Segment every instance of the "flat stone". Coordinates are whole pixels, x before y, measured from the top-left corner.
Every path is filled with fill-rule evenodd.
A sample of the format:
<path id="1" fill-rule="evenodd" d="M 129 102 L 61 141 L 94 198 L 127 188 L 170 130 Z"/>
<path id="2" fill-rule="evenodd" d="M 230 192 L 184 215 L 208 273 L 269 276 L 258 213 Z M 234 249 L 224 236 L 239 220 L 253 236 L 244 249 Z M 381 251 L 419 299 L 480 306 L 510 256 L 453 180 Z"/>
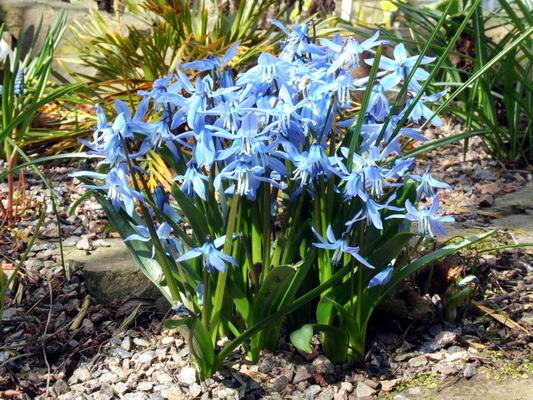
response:
<path id="1" fill-rule="evenodd" d="M 435 344 L 437 348 L 441 348 L 447 346 L 452 343 L 456 340 L 457 336 L 454 332 L 450 331 L 441 331 L 435 338 Z"/>
<path id="2" fill-rule="evenodd" d="M 428 362 L 428 360 L 426 356 L 425 355 L 421 355 L 411 358 L 408 362 L 410 366 L 415 367 L 425 366 Z"/>
<path id="3" fill-rule="evenodd" d="M 296 370 L 294 375 L 293 382 L 295 384 L 305 381 L 311 378 L 312 377 L 305 366 L 299 366 Z"/>
<path id="4" fill-rule="evenodd" d="M 182 385 L 186 386 L 190 386 L 196 383 L 196 371 L 194 368 L 190 367 L 185 367 L 179 372 L 178 377 L 178 382 Z"/>
<path id="5" fill-rule="evenodd" d="M 520 189 L 515 192 L 502 196 L 498 196 L 495 202 L 495 204 L 492 210 L 500 213 L 506 215 L 511 215 L 519 213 L 524 213 L 528 210 L 533 210 L 533 185 L 529 185 Z"/>
<path id="6" fill-rule="evenodd" d="M 322 388 L 318 385 L 312 385 L 304 391 L 304 397 L 309 399 L 313 399 L 321 392 Z"/>
<path id="7" fill-rule="evenodd" d="M 63 240 L 62 245 L 64 247 L 75 247 L 80 240 L 81 238 L 78 236 L 71 236 Z"/>
<path id="8" fill-rule="evenodd" d="M 193 383 L 189 388 L 189 392 L 192 397 L 199 397 L 202 393 L 202 386 L 197 383 Z"/>
<path id="9" fill-rule="evenodd" d="M 107 239 L 108 247 L 99 247 L 89 252 L 75 248 L 68 248 L 64 250 L 65 261 L 73 265 L 81 265 L 88 291 L 98 302 L 107 303 L 114 299 L 126 299 L 130 297 L 150 298 L 156 300 L 161 298 L 162 294 L 157 288 L 139 269 L 133 260 L 128 249 L 121 239 Z"/>
<path id="10" fill-rule="evenodd" d="M 152 362 L 157 356 L 157 354 L 153 351 L 147 351 L 140 354 L 137 360 L 139 363 L 146 364 L 150 365 Z"/>
<path id="11" fill-rule="evenodd" d="M 153 386 L 154 386 L 152 382 L 146 381 L 141 381 L 137 386 L 137 390 L 146 392 L 152 390 Z"/>
<path id="12" fill-rule="evenodd" d="M 362 382 L 357 383 L 356 392 L 357 399 L 361 400 L 366 399 L 371 399 L 371 398 L 376 392 L 376 390 Z"/>
<path id="13" fill-rule="evenodd" d="M 464 368 L 463 371 L 463 375 L 466 379 L 470 379 L 471 378 L 477 374 L 477 369 L 475 365 L 471 363 L 467 363 Z"/>

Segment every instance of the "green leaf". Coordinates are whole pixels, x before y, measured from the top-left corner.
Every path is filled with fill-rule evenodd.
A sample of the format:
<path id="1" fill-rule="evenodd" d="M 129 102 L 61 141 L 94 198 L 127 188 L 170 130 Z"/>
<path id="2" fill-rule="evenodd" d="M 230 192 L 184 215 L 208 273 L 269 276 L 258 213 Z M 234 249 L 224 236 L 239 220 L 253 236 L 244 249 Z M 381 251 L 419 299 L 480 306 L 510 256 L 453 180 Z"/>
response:
<path id="1" fill-rule="evenodd" d="M 205 214 L 200 211 L 186 194 L 183 193 L 176 184 L 172 184 L 172 194 L 178 203 L 184 215 L 191 226 L 196 237 L 199 243 L 203 243 L 209 234 L 209 230 L 208 229 L 209 225 L 207 220 Z"/>
<path id="2" fill-rule="evenodd" d="M 311 340 L 314 334 L 313 325 L 311 324 L 305 324 L 299 330 L 293 331 L 290 335 L 290 340 L 294 347 L 299 350 L 306 353 L 312 353 L 313 350 L 310 345 Z"/>
<path id="3" fill-rule="evenodd" d="M 183 317 L 185 318 L 175 319 L 165 319 L 163 323 L 164 327 L 167 329 L 176 329 L 181 326 L 185 325 L 190 328 L 191 327 L 194 320 L 193 317 Z"/>

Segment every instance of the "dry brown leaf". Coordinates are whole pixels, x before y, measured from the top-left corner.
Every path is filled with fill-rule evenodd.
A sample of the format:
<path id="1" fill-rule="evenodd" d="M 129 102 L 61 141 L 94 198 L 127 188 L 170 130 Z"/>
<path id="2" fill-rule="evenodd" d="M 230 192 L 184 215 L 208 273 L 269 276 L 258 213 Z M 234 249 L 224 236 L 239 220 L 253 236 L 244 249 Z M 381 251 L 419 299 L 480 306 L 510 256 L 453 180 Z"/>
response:
<path id="1" fill-rule="evenodd" d="M 490 308 L 482 304 L 477 301 L 473 300 L 472 303 L 474 305 L 480 310 L 493 318 L 499 322 L 512 329 L 519 329 L 523 331 L 529 335 L 529 331 L 525 328 L 514 321 L 505 313 L 503 311 L 497 312 Z"/>

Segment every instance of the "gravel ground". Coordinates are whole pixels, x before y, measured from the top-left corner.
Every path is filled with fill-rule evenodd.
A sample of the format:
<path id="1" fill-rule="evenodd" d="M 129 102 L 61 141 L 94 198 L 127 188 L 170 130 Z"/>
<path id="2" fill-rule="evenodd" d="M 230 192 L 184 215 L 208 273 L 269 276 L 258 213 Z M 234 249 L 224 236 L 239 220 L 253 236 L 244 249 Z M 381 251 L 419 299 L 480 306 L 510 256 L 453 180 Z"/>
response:
<path id="1" fill-rule="evenodd" d="M 437 264 L 429 294 L 422 295 L 409 284 L 403 285 L 387 308 L 378 312 L 369 335 L 369 350 L 364 362 L 358 365 L 335 365 L 321 355 L 319 345 L 312 356 L 300 354 L 288 343 L 281 343 L 278 353 L 264 353 L 258 365 L 247 364 L 239 351 L 232 355 L 227 367 L 206 381 L 199 381 L 189 362 L 186 342 L 180 334 L 162 329 L 163 316 L 151 304 L 140 299 L 117 299 L 106 305 L 96 304 L 88 293 L 81 271 L 74 269 L 67 280 L 57 257 L 57 228 L 49 203 L 47 217 L 39 233 L 42 240 L 32 249 L 19 285 L 9 297 L 0 334 L 0 398 L 123 399 L 160 399 L 217 398 L 221 399 L 256 398 L 362 399 L 376 397 L 415 398 L 424 385 L 438 390 L 478 375 L 529 376 L 533 373 L 531 335 L 533 324 L 533 260 L 530 254 L 516 249 L 488 255 L 468 251 Z M 443 194 L 443 203 L 458 220 L 472 226 L 486 226 L 493 216 L 483 208 L 493 206 L 495 197 L 515 191 L 531 183 L 531 171 L 509 170 L 489 158 L 479 140 L 474 140 L 464 160 L 460 143 L 427 155 L 420 168 L 431 165 L 435 176 L 453 185 L 455 190 Z M 68 206 L 83 194 L 83 190 L 67 176 L 68 167 L 54 167 L 46 170 L 59 199 L 64 245 L 89 250 L 110 235 L 104 214 L 96 201 L 85 202 L 69 217 Z M 32 236 L 40 210 L 36 207 L 48 197 L 44 188 L 31 175 L 28 179 L 27 203 L 16 230 L 5 227 L 0 231 L 0 249 L 7 271 L 16 263 L 24 249 L 25 238 Z M 476 297 L 477 303 L 468 307 L 467 317 L 459 324 L 448 324 L 441 320 L 442 297 L 447 283 L 473 266 L 477 267 L 480 282 Z M 497 316 L 487 316 L 479 309 L 485 306 L 498 308 Z M 498 240 L 509 240 L 509 233 L 498 233 Z M 444 133 L 435 130 L 427 135 L 437 138 Z M 414 282 L 421 285 L 423 274 Z M 0 194 L 5 192 L 5 186 L 0 185 Z M 446 131 L 453 134 L 457 127 Z"/>

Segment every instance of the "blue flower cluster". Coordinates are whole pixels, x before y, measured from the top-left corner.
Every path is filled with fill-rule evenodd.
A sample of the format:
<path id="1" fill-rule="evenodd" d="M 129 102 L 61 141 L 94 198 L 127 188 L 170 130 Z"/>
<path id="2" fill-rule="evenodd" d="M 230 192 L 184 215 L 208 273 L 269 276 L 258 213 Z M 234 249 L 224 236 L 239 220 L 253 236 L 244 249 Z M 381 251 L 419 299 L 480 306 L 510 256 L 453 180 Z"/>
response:
<path id="1" fill-rule="evenodd" d="M 419 235 L 432 238 L 443 231 L 442 223 L 453 219 L 439 216 L 437 189 L 450 188 L 427 173 L 420 176 L 413 175 L 415 159 L 401 157 L 404 142 L 425 140 L 416 125 L 425 120 L 437 127 L 443 123 L 426 104 L 437 101 L 445 92 L 422 96 L 406 118 L 406 111 L 430 74 L 420 67 L 413 72 L 419 56 L 410 56 L 402 44 L 395 46 L 392 59 L 382 55 L 366 111 L 360 134 L 360 144 L 355 152 L 349 150 L 348 128 L 354 126 L 354 95 L 366 90 L 370 79 L 360 73 L 375 62 L 373 55 L 377 46 L 388 44 L 376 34 L 362 42 L 337 35 L 331 39 L 312 40 L 308 25 L 302 24 L 289 31 L 278 22 L 274 23 L 287 34 L 279 55 L 262 53 L 253 67 L 235 77 L 229 65 L 238 51 L 239 42 L 230 47 L 222 58 L 211 57 L 179 66 L 176 72 L 155 81 L 151 90 L 138 92 L 142 99 L 134 116 L 123 102 L 116 100 L 117 117 L 112 124 L 108 122 L 101 108 L 97 108 L 98 125 L 92 141 L 86 143 L 91 153 L 101 156 L 108 173 L 81 172 L 77 175 L 99 179 L 105 182 L 91 187 L 104 191 L 117 210 L 122 206 L 131 217 L 135 212 L 135 201 L 143 202 L 142 195 L 131 187 L 131 177 L 127 162 L 144 156 L 150 151 L 168 150 L 182 170 L 175 177 L 182 191 L 196 201 L 208 202 L 208 189 L 220 194 L 213 197 L 221 201 L 236 195 L 255 201 L 262 185 L 277 194 L 284 193 L 293 201 L 303 195 L 315 196 L 324 182 L 334 182 L 334 188 L 346 201 L 357 200 L 361 205 L 345 224 L 338 240 L 330 226 L 325 238 L 316 232 L 319 242 L 314 246 L 334 251 L 333 260 L 339 261 L 341 252 L 350 254 L 366 267 L 371 267 L 345 239 L 357 221 L 363 221 L 379 230 L 383 228 L 385 209 L 390 218 L 402 218 L 417 223 Z M 226 262 L 236 264 L 235 260 L 217 249 L 223 237 L 208 242 L 176 258 L 180 261 L 203 255 L 205 269 L 224 271 Z M 405 210 L 394 206 L 395 192 L 408 178 L 418 182 L 418 200 L 431 206 L 419 209 L 408 202 Z M 391 100 L 413 71 L 402 107 L 392 107 Z M 391 273 L 386 269 L 372 279 L 371 286 L 385 283 Z M 139 234 L 131 239 L 145 240 L 148 234 L 139 227 Z M 434 59 L 424 56 L 418 65 L 430 64 Z M 161 229 L 166 240 L 170 233 L 167 225 Z M 401 119 L 408 121 L 408 125 L 396 130 Z M 196 76 L 193 83 L 188 76 Z M 390 211 L 400 212 L 390 216 Z"/>

